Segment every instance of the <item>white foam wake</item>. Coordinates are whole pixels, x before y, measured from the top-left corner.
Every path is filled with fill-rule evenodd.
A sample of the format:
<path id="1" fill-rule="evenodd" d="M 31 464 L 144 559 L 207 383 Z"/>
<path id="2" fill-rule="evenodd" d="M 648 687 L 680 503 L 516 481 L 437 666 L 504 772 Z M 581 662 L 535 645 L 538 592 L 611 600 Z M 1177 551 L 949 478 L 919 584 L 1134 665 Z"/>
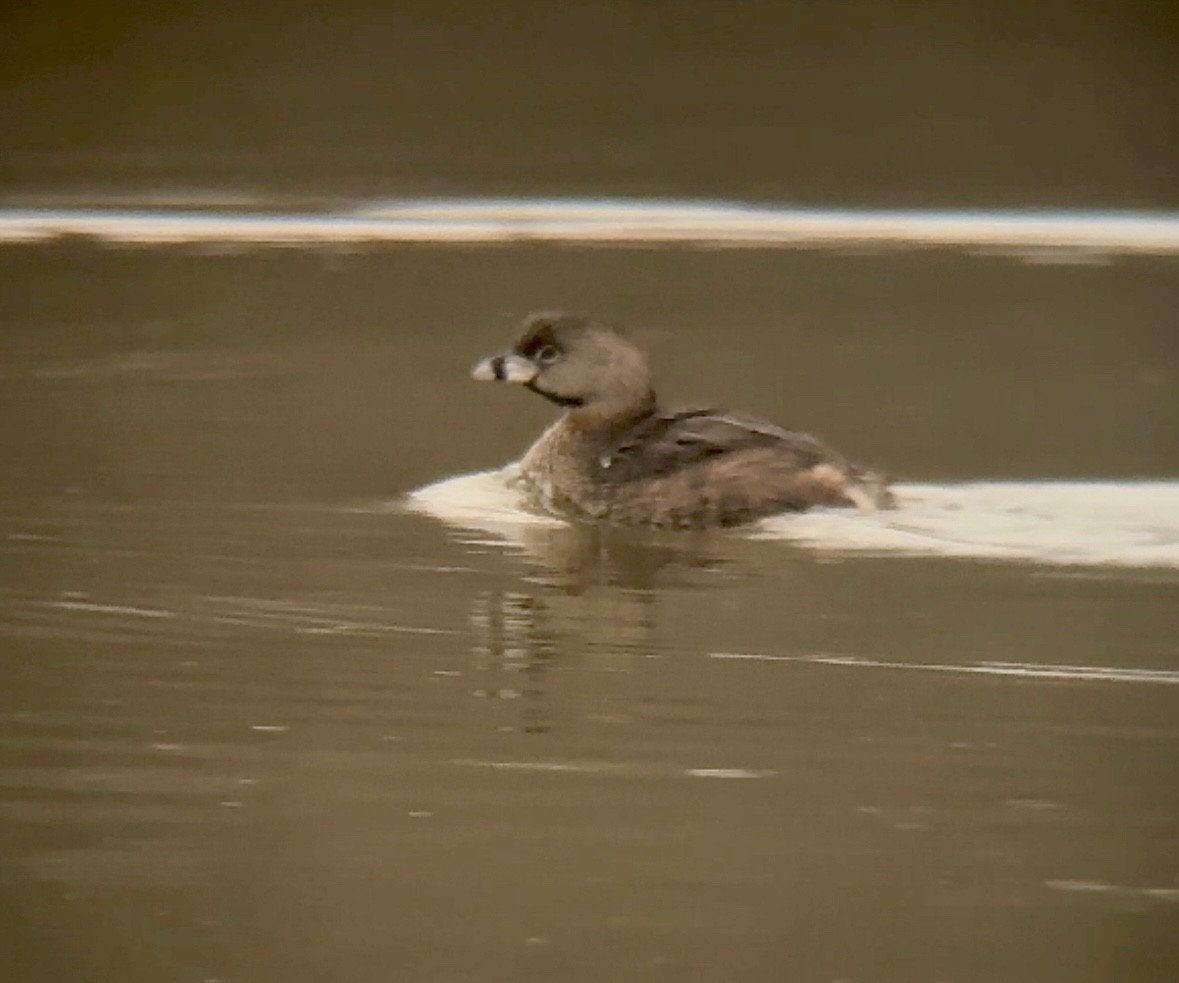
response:
<path id="1" fill-rule="evenodd" d="M 898 508 L 869 514 L 846 510 L 818 510 L 769 518 L 737 533 L 763 540 L 780 540 L 828 552 L 1000 559 L 1058 565 L 1179 568 L 1179 481 L 1053 482 L 985 482 L 953 485 L 905 484 L 895 486 Z M 528 510 L 518 492 L 511 487 L 506 470 L 459 476 L 426 487 L 410 495 L 409 506 L 455 525 L 480 530 L 510 540 L 519 539 L 531 526 L 560 524 L 560 520 Z"/>

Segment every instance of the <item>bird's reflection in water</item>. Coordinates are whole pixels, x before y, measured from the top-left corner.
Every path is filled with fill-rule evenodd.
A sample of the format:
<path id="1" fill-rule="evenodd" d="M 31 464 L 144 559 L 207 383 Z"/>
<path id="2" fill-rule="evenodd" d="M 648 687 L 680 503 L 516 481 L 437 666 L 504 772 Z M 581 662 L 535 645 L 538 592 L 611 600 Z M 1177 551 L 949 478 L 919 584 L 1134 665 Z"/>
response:
<path id="1" fill-rule="evenodd" d="M 497 587 L 477 593 L 471 608 L 473 670 L 480 683 L 474 693 L 485 700 L 519 700 L 524 731 L 541 734 L 553 728 L 555 708 L 549 692 L 556 672 L 579 672 L 578 691 L 593 692 L 595 682 L 613 674 L 638 672 L 662 654 L 659 613 L 661 600 L 671 591 L 704 590 L 723 573 L 724 555 L 716 538 L 579 525 L 569 526 L 531 526 L 516 531 L 508 544 L 518 547 L 526 567 L 510 589 Z M 609 712 L 596 715 L 607 720 Z"/>
<path id="2" fill-rule="evenodd" d="M 475 640 L 472 647 L 473 669 L 480 683 L 474 691 L 476 697 L 503 701 L 519 699 L 523 701 L 523 730 L 540 734 L 552 728 L 545 705 L 545 677 L 556 650 L 556 640 L 545 620 L 542 606 L 538 616 L 536 597 L 526 592 L 492 590 L 476 594 L 471 607 L 471 624 Z"/>

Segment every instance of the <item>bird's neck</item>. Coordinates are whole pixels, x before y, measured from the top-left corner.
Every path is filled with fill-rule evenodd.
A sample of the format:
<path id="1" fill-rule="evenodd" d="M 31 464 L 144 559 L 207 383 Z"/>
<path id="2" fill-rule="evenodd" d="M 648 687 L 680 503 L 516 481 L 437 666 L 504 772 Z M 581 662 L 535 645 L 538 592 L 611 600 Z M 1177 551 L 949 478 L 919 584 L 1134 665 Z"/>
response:
<path id="1" fill-rule="evenodd" d="M 565 417 L 565 423 L 570 429 L 588 435 L 610 437 L 617 434 L 658 411 L 658 402 L 653 390 L 648 388 L 637 398 L 632 394 L 620 395 L 615 398 L 602 398 L 569 410 Z"/>

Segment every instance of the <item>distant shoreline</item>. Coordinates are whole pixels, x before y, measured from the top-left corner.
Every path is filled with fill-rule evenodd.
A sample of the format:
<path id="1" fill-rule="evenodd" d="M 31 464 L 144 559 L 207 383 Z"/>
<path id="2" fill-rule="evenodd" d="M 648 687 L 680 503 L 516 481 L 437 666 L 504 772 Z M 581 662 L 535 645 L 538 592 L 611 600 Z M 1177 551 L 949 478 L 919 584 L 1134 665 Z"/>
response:
<path id="1" fill-rule="evenodd" d="M 411 199 L 369 203 L 331 210 L 266 210 L 262 203 L 243 202 L 240 210 L 222 200 L 213 207 L 166 205 L 147 195 L 143 206 L 47 207 L 0 207 L 0 243 L 33 243 L 80 236 L 113 243 L 159 245 L 206 242 L 266 245 L 308 245 L 350 243 L 458 243 L 481 244 L 544 242 L 626 245 L 823 249 L 862 247 L 881 249 L 952 248 L 1049 258 L 1099 259 L 1111 254 L 1179 254 L 1179 212 L 997 210 L 993 211 L 830 209 L 776 207 L 723 202 L 626 199 Z"/>

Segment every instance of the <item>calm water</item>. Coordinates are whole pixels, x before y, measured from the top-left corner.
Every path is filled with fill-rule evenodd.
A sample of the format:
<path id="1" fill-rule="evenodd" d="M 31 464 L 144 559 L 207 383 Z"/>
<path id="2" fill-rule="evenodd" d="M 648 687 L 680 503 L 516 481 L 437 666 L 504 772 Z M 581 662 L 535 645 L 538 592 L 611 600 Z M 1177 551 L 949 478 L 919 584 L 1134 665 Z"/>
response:
<path id="1" fill-rule="evenodd" d="M 1179 169 L 1179 46 L 1168 4 L 717 3 L 645 0 L 196 5 L 76 3 L 63 20 L 30 3 L 0 10 L 0 979 L 32 983 L 109 979 L 130 983 L 755 981 L 759 983 L 1172 983 L 1179 978 Z M 505 344 L 525 311 L 556 304 L 621 319 L 651 352 L 668 402 L 714 401 L 813 432 L 901 481 L 902 508 L 883 516 L 812 514 L 715 537 L 606 532 L 533 521 L 495 476 L 552 417 L 530 394 L 469 382 L 471 362 Z"/>
<path id="2" fill-rule="evenodd" d="M 524 980 L 1173 981 L 1179 974 L 1179 402 L 1178 274 L 1173 258 L 1086 255 L 1059 262 L 961 252 L 363 244 L 279 250 L 212 242 L 129 248 L 72 239 L 0 250 L 0 401 L 0 894 L 7 975 L 15 981 Z M 890 518 L 818 516 L 744 535 L 647 535 L 532 523 L 474 489 L 410 510 L 405 494 L 443 477 L 497 467 L 517 455 L 551 414 L 531 395 L 468 382 L 473 359 L 503 345 L 526 310 L 559 302 L 623 319 L 652 351 L 670 402 L 716 399 L 819 434 L 906 481 L 908 505 Z"/>

